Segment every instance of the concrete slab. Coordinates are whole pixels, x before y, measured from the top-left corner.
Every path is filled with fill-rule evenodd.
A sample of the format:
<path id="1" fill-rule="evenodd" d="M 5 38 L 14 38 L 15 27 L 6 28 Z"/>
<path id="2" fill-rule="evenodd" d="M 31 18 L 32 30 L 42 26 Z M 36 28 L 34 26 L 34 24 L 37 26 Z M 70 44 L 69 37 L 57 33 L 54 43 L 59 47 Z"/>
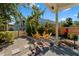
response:
<path id="1" fill-rule="evenodd" d="M 17 53 L 21 52 L 20 48 L 18 48 L 13 50 L 12 51 L 12 55 L 16 54 Z"/>
<path id="2" fill-rule="evenodd" d="M 25 46 L 24 44 L 24 47 L 25 49 L 30 47 L 30 46 L 26 44 Z"/>
<path id="3" fill-rule="evenodd" d="M 4 56 L 6 54 L 3 53 L 1 54 L 0 55 L 0 56 Z"/>

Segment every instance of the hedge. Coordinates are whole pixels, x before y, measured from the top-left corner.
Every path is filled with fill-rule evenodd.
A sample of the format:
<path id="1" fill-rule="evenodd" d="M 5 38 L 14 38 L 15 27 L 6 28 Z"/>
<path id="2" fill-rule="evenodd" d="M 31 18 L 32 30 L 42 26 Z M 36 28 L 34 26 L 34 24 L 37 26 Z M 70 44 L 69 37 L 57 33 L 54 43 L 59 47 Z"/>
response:
<path id="1" fill-rule="evenodd" d="M 2 32 L 0 32 L 0 44 L 5 43 L 3 42 L 11 43 L 15 40 L 14 39 L 12 32 L 6 31 Z"/>

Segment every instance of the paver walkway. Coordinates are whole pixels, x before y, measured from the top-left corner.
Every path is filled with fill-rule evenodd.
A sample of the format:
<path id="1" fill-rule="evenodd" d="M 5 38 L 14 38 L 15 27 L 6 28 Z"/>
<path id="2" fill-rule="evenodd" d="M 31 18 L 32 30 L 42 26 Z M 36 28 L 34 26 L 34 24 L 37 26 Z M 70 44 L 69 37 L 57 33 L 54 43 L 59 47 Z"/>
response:
<path id="1" fill-rule="evenodd" d="M 27 49 L 29 46 L 28 41 L 25 39 L 19 38 L 15 40 L 13 44 L 5 48 L 4 47 L 2 51 L 0 51 L 0 57 L 1 55 L 5 56 L 18 55 L 22 55 L 26 53 L 29 49 Z M 20 52 L 22 53 L 19 53 Z M 17 53 L 18 53 L 18 54 L 17 55 Z"/>

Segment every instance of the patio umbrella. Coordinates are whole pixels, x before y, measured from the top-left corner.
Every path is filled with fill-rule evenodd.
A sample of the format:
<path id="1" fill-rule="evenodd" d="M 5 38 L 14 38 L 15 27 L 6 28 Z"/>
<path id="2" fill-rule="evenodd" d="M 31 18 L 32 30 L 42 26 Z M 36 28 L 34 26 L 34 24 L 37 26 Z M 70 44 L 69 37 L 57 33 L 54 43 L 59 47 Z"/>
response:
<path id="1" fill-rule="evenodd" d="M 46 3 L 46 5 L 49 9 L 55 13 L 56 17 L 56 44 L 58 40 L 58 12 L 64 10 L 68 8 L 72 8 L 71 7 L 79 5 L 79 3 Z"/>

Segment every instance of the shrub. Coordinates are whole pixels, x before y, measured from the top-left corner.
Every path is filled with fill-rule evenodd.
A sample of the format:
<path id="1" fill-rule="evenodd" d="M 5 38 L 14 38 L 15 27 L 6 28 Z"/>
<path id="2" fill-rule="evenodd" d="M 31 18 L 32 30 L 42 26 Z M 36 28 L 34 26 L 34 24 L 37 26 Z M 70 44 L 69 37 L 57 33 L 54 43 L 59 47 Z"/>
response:
<path id="1" fill-rule="evenodd" d="M 78 40 L 78 36 L 76 35 L 74 35 L 73 38 L 76 42 Z"/>
<path id="2" fill-rule="evenodd" d="M 55 30 L 54 27 L 50 27 L 52 28 L 49 28 L 48 32 L 54 34 L 55 34 Z"/>
<path id="3" fill-rule="evenodd" d="M 6 37 L 5 41 L 9 43 L 12 43 L 14 39 L 12 33 L 13 32 L 5 32 L 5 39 Z"/>
<path id="4" fill-rule="evenodd" d="M 32 36 L 31 33 L 32 32 L 31 29 L 30 25 L 27 25 L 26 31 L 27 33 L 27 35 Z"/>
<path id="5" fill-rule="evenodd" d="M 40 25 L 37 30 L 38 30 L 38 32 L 42 35 L 44 31 L 44 27 Z"/>
<path id="6" fill-rule="evenodd" d="M 77 41 L 78 40 L 78 36 L 75 34 L 71 34 L 70 37 L 70 39 Z"/>
<path id="7" fill-rule="evenodd" d="M 5 35 L 4 37 L 5 33 L 4 32 L 0 32 L 0 44 L 4 42 L 4 41 Z"/>
<path id="8" fill-rule="evenodd" d="M 14 38 L 13 37 L 12 33 L 10 32 L 0 32 L 0 43 L 6 43 L 4 42 L 11 43 L 12 43 Z"/>
<path id="9" fill-rule="evenodd" d="M 35 32 L 35 28 L 33 26 L 27 25 L 26 31 L 28 36 L 33 36 L 31 35 L 37 33 Z"/>
<path id="10" fill-rule="evenodd" d="M 4 39 L 4 33 L 2 32 L 0 32 L 0 41 L 3 37 Z"/>

